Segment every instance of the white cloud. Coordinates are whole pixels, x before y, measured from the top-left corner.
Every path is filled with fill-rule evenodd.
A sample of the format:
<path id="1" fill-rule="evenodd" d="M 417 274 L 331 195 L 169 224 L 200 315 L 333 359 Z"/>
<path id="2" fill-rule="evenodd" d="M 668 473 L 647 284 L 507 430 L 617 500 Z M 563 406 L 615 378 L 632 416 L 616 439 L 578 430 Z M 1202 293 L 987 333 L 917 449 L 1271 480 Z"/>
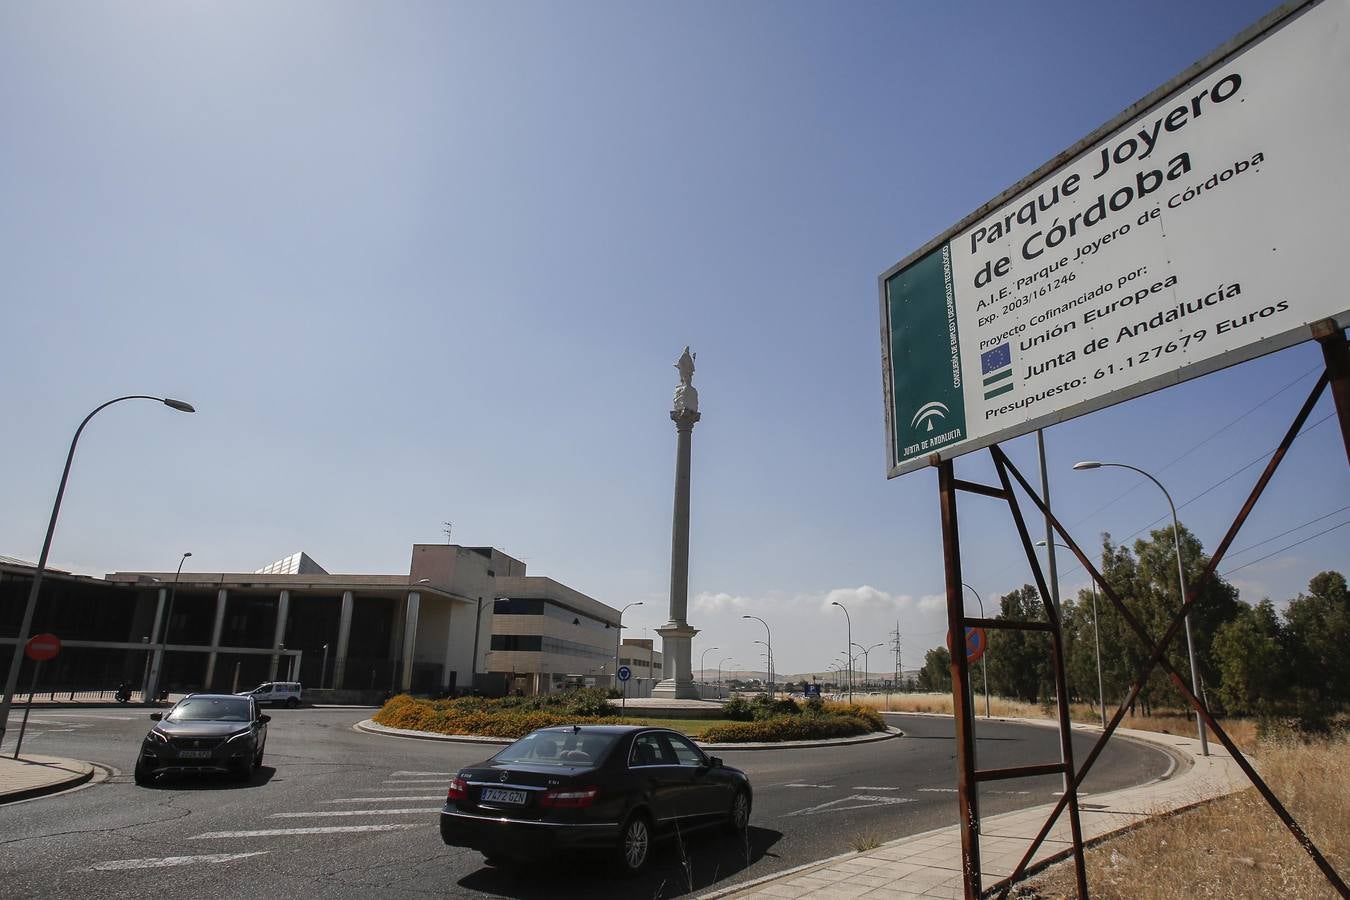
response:
<path id="1" fill-rule="evenodd" d="M 863 585 L 855 588 L 839 588 L 829 591 L 821 601 L 821 608 L 828 609 L 835 601 L 849 608 L 889 608 L 895 606 L 896 600 L 890 594 L 867 585 Z"/>
<path id="2" fill-rule="evenodd" d="M 696 611 L 714 613 L 725 610 L 743 608 L 751 605 L 751 600 L 747 597 L 720 592 L 716 593 L 702 592 L 695 596 L 693 604 Z"/>
<path id="3" fill-rule="evenodd" d="M 930 612 L 945 610 L 946 606 L 946 594 L 930 594 L 922 596 L 918 602 L 918 607 L 921 611 Z"/>

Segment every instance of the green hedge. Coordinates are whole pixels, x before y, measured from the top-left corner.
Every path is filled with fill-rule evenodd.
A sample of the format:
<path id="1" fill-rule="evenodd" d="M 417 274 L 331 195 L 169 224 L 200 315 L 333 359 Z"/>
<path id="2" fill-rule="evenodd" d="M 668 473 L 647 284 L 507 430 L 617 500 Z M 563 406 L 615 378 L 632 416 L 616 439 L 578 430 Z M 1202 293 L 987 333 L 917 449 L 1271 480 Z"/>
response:
<path id="1" fill-rule="evenodd" d="M 508 738 L 519 738 L 539 728 L 575 724 L 640 724 L 633 720 L 611 715 L 587 714 L 586 709 L 613 710 L 600 692 L 591 690 L 546 695 L 542 698 L 465 698 L 431 701 L 399 695 L 389 700 L 373 718 L 376 723 L 390 727 L 457 735 L 473 735 Z M 592 694 L 599 694 L 599 705 L 595 701 Z"/>
<path id="2" fill-rule="evenodd" d="M 867 734 L 876 730 L 871 723 L 860 717 L 845 715 L 813 716 L 807 715 L 790 716 L 786 715 L 775 718 L 743 722 L 730 722 L 713 726 L 703 733 L 702 740 L 711 743 L 768 742 L 837 738 Z"/>

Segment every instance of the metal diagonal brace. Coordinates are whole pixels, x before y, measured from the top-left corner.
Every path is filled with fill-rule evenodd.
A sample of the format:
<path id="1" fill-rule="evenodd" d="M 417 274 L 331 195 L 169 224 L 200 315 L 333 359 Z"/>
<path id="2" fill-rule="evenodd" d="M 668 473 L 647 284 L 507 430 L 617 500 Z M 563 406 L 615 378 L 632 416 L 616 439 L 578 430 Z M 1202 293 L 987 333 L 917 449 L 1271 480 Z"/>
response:
<path id="1" fill-rule="evenodd" d="M 1025 480 L 997 446 L 990 449 L 997 461 L 1001 458 L 1079 560 L 1151 653 L 1138 678 L 1073 780 L 1075 790 L 1082 781 L 1156 665 L 1162 665 L 1180 692 L 1212 729 L 1251 782 L 1341 895 L 1350 898 L 1350 890 L 1266 785 L 1202 703 L 1189 689 L 1171 664 L 1164 659 L 1165 649 L 1176 636 L 1190 608 L 1196 601 L 1303 425 L 1328 381 L 1325 373 L 1312 392 L 1201 576 L 1184 594 L 1187 598 L 1161 641 L 1155 645 L 1145 630 L 1063 527 L 1047 510 Z M 1069 800 L 1067 792 L 1060 800 L 1017 868 L 1001 886 L 1003 895 L 1024 873 L 1027 866 Z"/>

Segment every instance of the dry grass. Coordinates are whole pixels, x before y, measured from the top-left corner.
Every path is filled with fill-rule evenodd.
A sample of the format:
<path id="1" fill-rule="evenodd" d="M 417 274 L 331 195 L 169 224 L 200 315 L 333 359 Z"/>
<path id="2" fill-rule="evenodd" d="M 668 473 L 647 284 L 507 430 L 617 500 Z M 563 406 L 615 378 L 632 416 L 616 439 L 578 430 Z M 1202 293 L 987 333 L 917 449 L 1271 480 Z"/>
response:
<path id="1" fill-rule="evenodd" d="M 855 695 L 855 703 L 886 711 L 952 714 L 952 696 L 948 693 L 894 693 L 889 695 Z M 1120 727 L 1191 737 L 1197 734 L 1195 720 L 1178 713 L 1170 714 L 1125 716 Z M 1054 708 L 991 696 L 989 707 L 993 717 L 1037 718 L 1052 719 L 1057 715 Z M 1255 751 L 1257 739 L 1256 723 L 1250 719 L 1235 718 L 1220 720 L 1225 732 L 1245 751 Z M 1100 713 L 1086 703 L 1071 704 L 1071 719 L 1075 722 L 1100 723 Z M 974 707 L 978 717 L 984 717 L 985 704 L 983 696 L 977 696 Z M 1115 709 L 1108 707 L 1108 719 Z"/>
<path id="2" fill-rule="evenodd" d="M 1101 900 L 1148 898 L 1155 900 L 1252 897 L 1289 898 L 1334 898 L 1338 894 L 1253 788 L 1176 815 L 1154 820 L 1139 828 L 1094 847 L 1087 853 L 1087 872 L 1092 896 Z M 1343 878 L 1350 877 L 1350 739 L 1306 743 L 1261 743 L 1258 752 L 1261 771 L 1269 786 Z M 1018 890 L 1018 896 L 1049 898 L 1075 897 L 1071 867 L 1060 863 Z"/>

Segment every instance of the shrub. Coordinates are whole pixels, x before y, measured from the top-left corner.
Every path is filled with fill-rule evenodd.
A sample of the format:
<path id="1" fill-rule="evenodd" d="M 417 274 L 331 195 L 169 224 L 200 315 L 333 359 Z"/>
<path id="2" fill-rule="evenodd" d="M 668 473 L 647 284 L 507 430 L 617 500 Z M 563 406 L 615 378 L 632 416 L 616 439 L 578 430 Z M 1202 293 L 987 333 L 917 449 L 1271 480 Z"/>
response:
<path id="1" fill-rule="evenodd" d="M 723 715 L 728 719 L 736 721 L 749 721 L 754 718 L 754 710 L 749 701 L 739 697 L 733 697 L 726 701 L 722 706 Z"/>
<path id="2" fill-rule="evenodd" d="M 826 716 L 784 715 L 776 718 L 744 722 L 738 721 L 715 725 L 704 732 L 702 740 L 713 743 L 767 742 L 795 740 L 808 740 L 855 736 L 869 733 L 875 730 L 869 722 L 859 717 L 848 715 Z"/>

